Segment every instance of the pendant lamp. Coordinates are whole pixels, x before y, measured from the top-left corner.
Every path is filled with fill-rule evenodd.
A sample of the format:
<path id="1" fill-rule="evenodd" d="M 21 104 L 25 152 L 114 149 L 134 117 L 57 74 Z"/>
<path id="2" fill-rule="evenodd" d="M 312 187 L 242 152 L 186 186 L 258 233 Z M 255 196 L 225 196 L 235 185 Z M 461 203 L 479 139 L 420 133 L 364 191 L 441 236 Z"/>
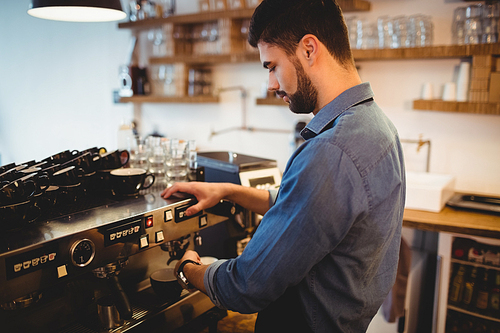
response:
<path id="1" fill-rule="evenodd" d="M 52 20 L 76 22 L 101 22 L 116 21 L 124 19 L 127 15 L 122 9 L 120 0 L 32 0 L 28 10 L 28 14 L 35 17 Z"/>

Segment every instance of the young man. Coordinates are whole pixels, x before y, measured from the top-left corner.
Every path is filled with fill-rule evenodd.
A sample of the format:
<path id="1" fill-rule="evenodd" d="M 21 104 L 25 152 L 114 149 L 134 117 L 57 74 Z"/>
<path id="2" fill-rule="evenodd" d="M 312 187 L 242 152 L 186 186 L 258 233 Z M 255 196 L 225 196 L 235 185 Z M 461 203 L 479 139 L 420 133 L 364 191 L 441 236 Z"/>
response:
<path id="1" fill-rule="evenodd" d="M 361 81 L 357 73 L 349 46 L 347 31 L 341 11 L 334 0 L 264 0 L 255 11 L 251 22 L 249 43 L 259 48 L 262 64 L 269 72 L 269 88 L 283 98 L 294 113 L 314 113 L 314 117 L 301 133 L 305 140 L 288 162 L 278 194 L 232 184 L 196 183 L 178 183 L 161 193 L 166 198 L 179 191 L 195 195 L 199 201 L 186 212 L 192 214 L 215 205 L 224 197 L 264 216 L 255 234 L 240 257 L 206 266 L 199 265 L 200 260 L 196 252 L 188 251 L 175 268 L 189 286 L 207 293 L 215 305 L 243 313 L 259 312 L 255 332 L 364 332 L 394 283 L 398 260 L 405 191 L 404 167 L 401 147 L 396 129 L 375 103 L 370 85 Z"/>

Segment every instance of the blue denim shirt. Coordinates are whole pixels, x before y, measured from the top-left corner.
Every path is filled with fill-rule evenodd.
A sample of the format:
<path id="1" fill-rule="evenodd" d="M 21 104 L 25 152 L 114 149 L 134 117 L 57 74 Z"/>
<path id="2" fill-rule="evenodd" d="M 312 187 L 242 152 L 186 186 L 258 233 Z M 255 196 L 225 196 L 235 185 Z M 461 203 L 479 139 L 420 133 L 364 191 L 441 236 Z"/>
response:
<path id="1" fill-rule="evenodd" d="M 260 311 L 279 298 L 287 288 L 295 286 L 308 324 L 314 332 L 364 332 L 394 283 L 398 262 L 405 194 L 405 178 L 402 150 L 396 129 L 375 103 L 369 83 L 363 83 L 347 90 L 319 111 L 301 133 L 306 140 L 288 161 L 276 201 L 263 218 L 255 234 L 240 257 L 214 263 L 206 271 L 204 281 L 209 297 L 218 306 L 243 313 L 251 313 Z"/>

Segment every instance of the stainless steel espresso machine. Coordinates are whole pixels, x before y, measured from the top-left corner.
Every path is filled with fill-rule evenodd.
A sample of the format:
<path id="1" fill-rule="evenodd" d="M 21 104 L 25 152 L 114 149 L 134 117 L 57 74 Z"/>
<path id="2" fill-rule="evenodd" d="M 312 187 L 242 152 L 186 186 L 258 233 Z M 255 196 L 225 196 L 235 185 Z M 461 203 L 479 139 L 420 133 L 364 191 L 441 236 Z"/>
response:
<path id="1" fill-rule="evenodd" d="M 197 332 L 191 325 L 206 325 L 210 320 L 215 322 L 224 316 L 212 303 L 207 296 L 199 292 L 183 292 L 179 298 L 171 300 L 158 298 L 150 286 L 149 277 L 153 271 L 165 267 L 167 262 L 177 258 L 188 248 L 192 248 L 195 242 L 200 242 L 200 232 L 227 219 L 204 211 L 192 217 L 185 216 L 185 210 L 196 202 L 193 197 L 181 196 L 165 200 L 155 192 L 128 199 L 90 198 L 81 201 L 81 207 L 66 215 L 37 222 L 26 227 L 5 231 L 0 234 L 0 331 L 5 332 L 143 332 Z M 102 315 L 108 315 L 108 324 L 102 322 Z M 101 310 L 111 312 L 103 314 Z"/>

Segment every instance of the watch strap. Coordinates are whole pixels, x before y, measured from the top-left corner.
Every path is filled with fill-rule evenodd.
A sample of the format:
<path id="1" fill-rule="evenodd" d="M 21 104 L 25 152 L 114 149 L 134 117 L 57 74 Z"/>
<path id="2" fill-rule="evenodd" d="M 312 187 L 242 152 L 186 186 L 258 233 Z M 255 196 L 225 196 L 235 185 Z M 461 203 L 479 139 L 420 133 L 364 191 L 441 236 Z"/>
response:
<path id="1" fill-rule="evenodd" d="M 188 280 L 186 276 L 183 271 L 185 265 L 189 263 L 195 264 L 196 265 L 200 265 L 200 263 L 194 261 L 189 259 L 187 259 L 181 263 L 177 271 L 177 277 L 179 281 L 180 281 L 184 288 L 190 289 L 194 289 L 195 288 Z"/>

